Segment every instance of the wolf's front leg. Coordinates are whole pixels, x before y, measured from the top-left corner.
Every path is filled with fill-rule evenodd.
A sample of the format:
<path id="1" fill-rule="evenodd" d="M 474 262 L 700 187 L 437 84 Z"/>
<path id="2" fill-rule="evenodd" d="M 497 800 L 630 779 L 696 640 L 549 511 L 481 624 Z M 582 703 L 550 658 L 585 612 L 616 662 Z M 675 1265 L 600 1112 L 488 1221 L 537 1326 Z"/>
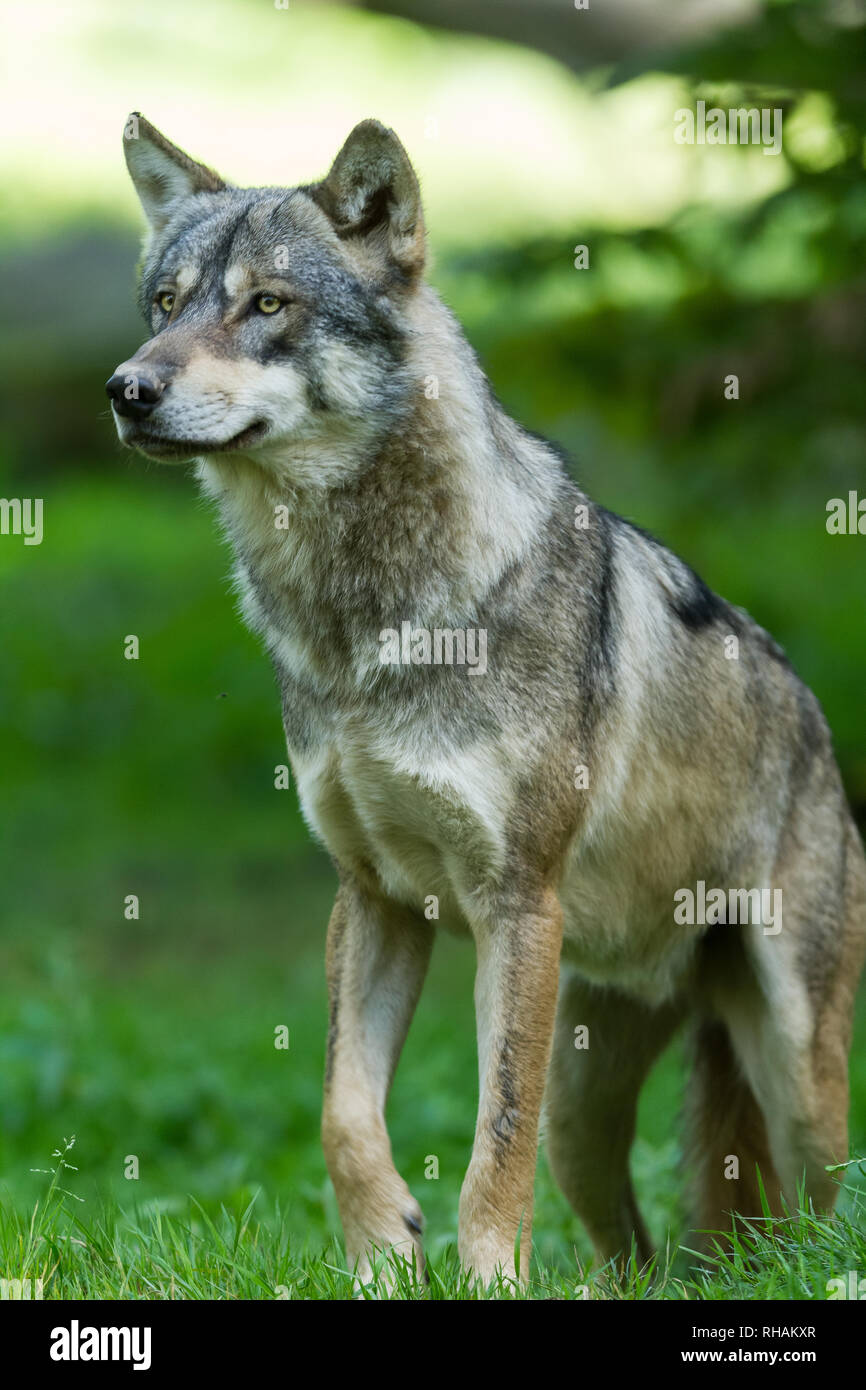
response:
<path id="1" fill-rule="evenodd" d="M 530 907 L 476 933 L 478 964 L 475 993 L 479 1054 L 480 1102 L 472 1156 L 460 1197 L 459 1248 L 462 1263 L 487 1284 L 499 1272 L 513 1279 L 515 1242 L 520 1235 L 520 1277 L 528 1276 L 539 1117 L 553 1037 L 562 931 L 562 909 L 551 891 Z"/>
<path id="2" fill-rule="evenodd" d="M 337 1197 L 350 1267 L 356 1264 L 359 1281 L 370 1280 L 372 1251 L 394 1251 L 415 1261 L 420 1275 L 423 1265 L 421 1210 L 394 1166 L 384 1116 L 387 1095 L 426 972 L 434 934 L 433 925 L 386 901 L 372 898 L 351 884 L 341 885 L 328 928 L 327 961 L 330 1013 L 322 1130 L 325 1157 Z"/>

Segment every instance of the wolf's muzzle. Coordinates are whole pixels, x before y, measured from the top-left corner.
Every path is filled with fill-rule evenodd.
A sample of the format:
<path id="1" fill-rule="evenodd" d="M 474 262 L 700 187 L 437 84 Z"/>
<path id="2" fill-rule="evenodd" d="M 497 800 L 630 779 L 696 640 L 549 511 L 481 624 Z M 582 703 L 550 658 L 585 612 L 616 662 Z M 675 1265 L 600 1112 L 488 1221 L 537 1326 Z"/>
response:
<path id="1" fill-rule="evenodd" d="M 144 376 L 129 372 L 118 371 L 106 382 L 106 391 L 118 415 L 133 418 L 142 418 L 149 415 L 161 398 L 165 388 L 164 384 Z"/>

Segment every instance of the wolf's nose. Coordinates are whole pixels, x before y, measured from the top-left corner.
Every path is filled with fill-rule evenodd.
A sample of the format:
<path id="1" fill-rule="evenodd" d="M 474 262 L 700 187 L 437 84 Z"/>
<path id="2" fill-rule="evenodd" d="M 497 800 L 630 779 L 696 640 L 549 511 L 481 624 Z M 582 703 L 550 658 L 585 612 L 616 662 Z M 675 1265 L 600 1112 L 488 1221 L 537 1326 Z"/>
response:
<path id="1" fill-rule="evenodd" d="M 140 418 L 148 415 L 160 399 L 163 391 L 163 386 L 147 376 L 138 374 L 132 371 L 121 371 L 114 374 L 106 383 L 106 391 L 114 406 L 115 411 L 122 416 Z"/>

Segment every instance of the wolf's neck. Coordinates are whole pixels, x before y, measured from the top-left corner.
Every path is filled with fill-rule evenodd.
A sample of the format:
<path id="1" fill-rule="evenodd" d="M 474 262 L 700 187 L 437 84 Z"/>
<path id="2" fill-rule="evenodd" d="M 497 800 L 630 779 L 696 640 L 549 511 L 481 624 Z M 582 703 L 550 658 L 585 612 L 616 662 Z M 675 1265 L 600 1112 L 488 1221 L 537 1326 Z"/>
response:
<path id="1" fill-rule="evenodd" d="M 519 430 L 494 400 L 473 354 L 454 321 L 431 291 L 420 296 L 407 359 L 413 388 L 406 414 L 375 444 L 373 459 L 344 487 L 292 495 L 274 473 L 251 460 L 204 463 L 199 471 L 207 491 L 216 494 L 238 557 L 242 577 L 256 594 L 256 606 L 269 612 L 268 622 L 299 621 L 301 616 L 341 612 L 345 620 L 392 627 L 407 619 L 419 624 L 469 623 L 506 571 L 521 560 L 548 522 L 563 482 L 552 452 Z"/>

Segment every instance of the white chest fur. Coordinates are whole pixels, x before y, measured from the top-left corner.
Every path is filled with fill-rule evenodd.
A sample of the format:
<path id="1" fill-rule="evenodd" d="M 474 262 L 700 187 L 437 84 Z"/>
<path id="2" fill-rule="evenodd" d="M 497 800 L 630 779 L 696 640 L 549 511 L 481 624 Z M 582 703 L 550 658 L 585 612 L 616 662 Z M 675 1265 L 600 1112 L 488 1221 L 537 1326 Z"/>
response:
<path id="1" fill-rule="evenodd" d="M 395 728 L 371 730 L 347 719 L 333 740 L 308 757 L 293 757 L 301 804 L 308 822 L 340 864 L 373 868 L 386 893 L 419 909 L 429 911 L 431 898 L 444 924 L 461 928 L 465 917 L 471 918 L 501 875 L 505 860 L 505 828 L 511 797 L 508 781 L 491 757 L 490 748 L 470 747 L 445 753 L 416 741 L 399 740 Z"/>

